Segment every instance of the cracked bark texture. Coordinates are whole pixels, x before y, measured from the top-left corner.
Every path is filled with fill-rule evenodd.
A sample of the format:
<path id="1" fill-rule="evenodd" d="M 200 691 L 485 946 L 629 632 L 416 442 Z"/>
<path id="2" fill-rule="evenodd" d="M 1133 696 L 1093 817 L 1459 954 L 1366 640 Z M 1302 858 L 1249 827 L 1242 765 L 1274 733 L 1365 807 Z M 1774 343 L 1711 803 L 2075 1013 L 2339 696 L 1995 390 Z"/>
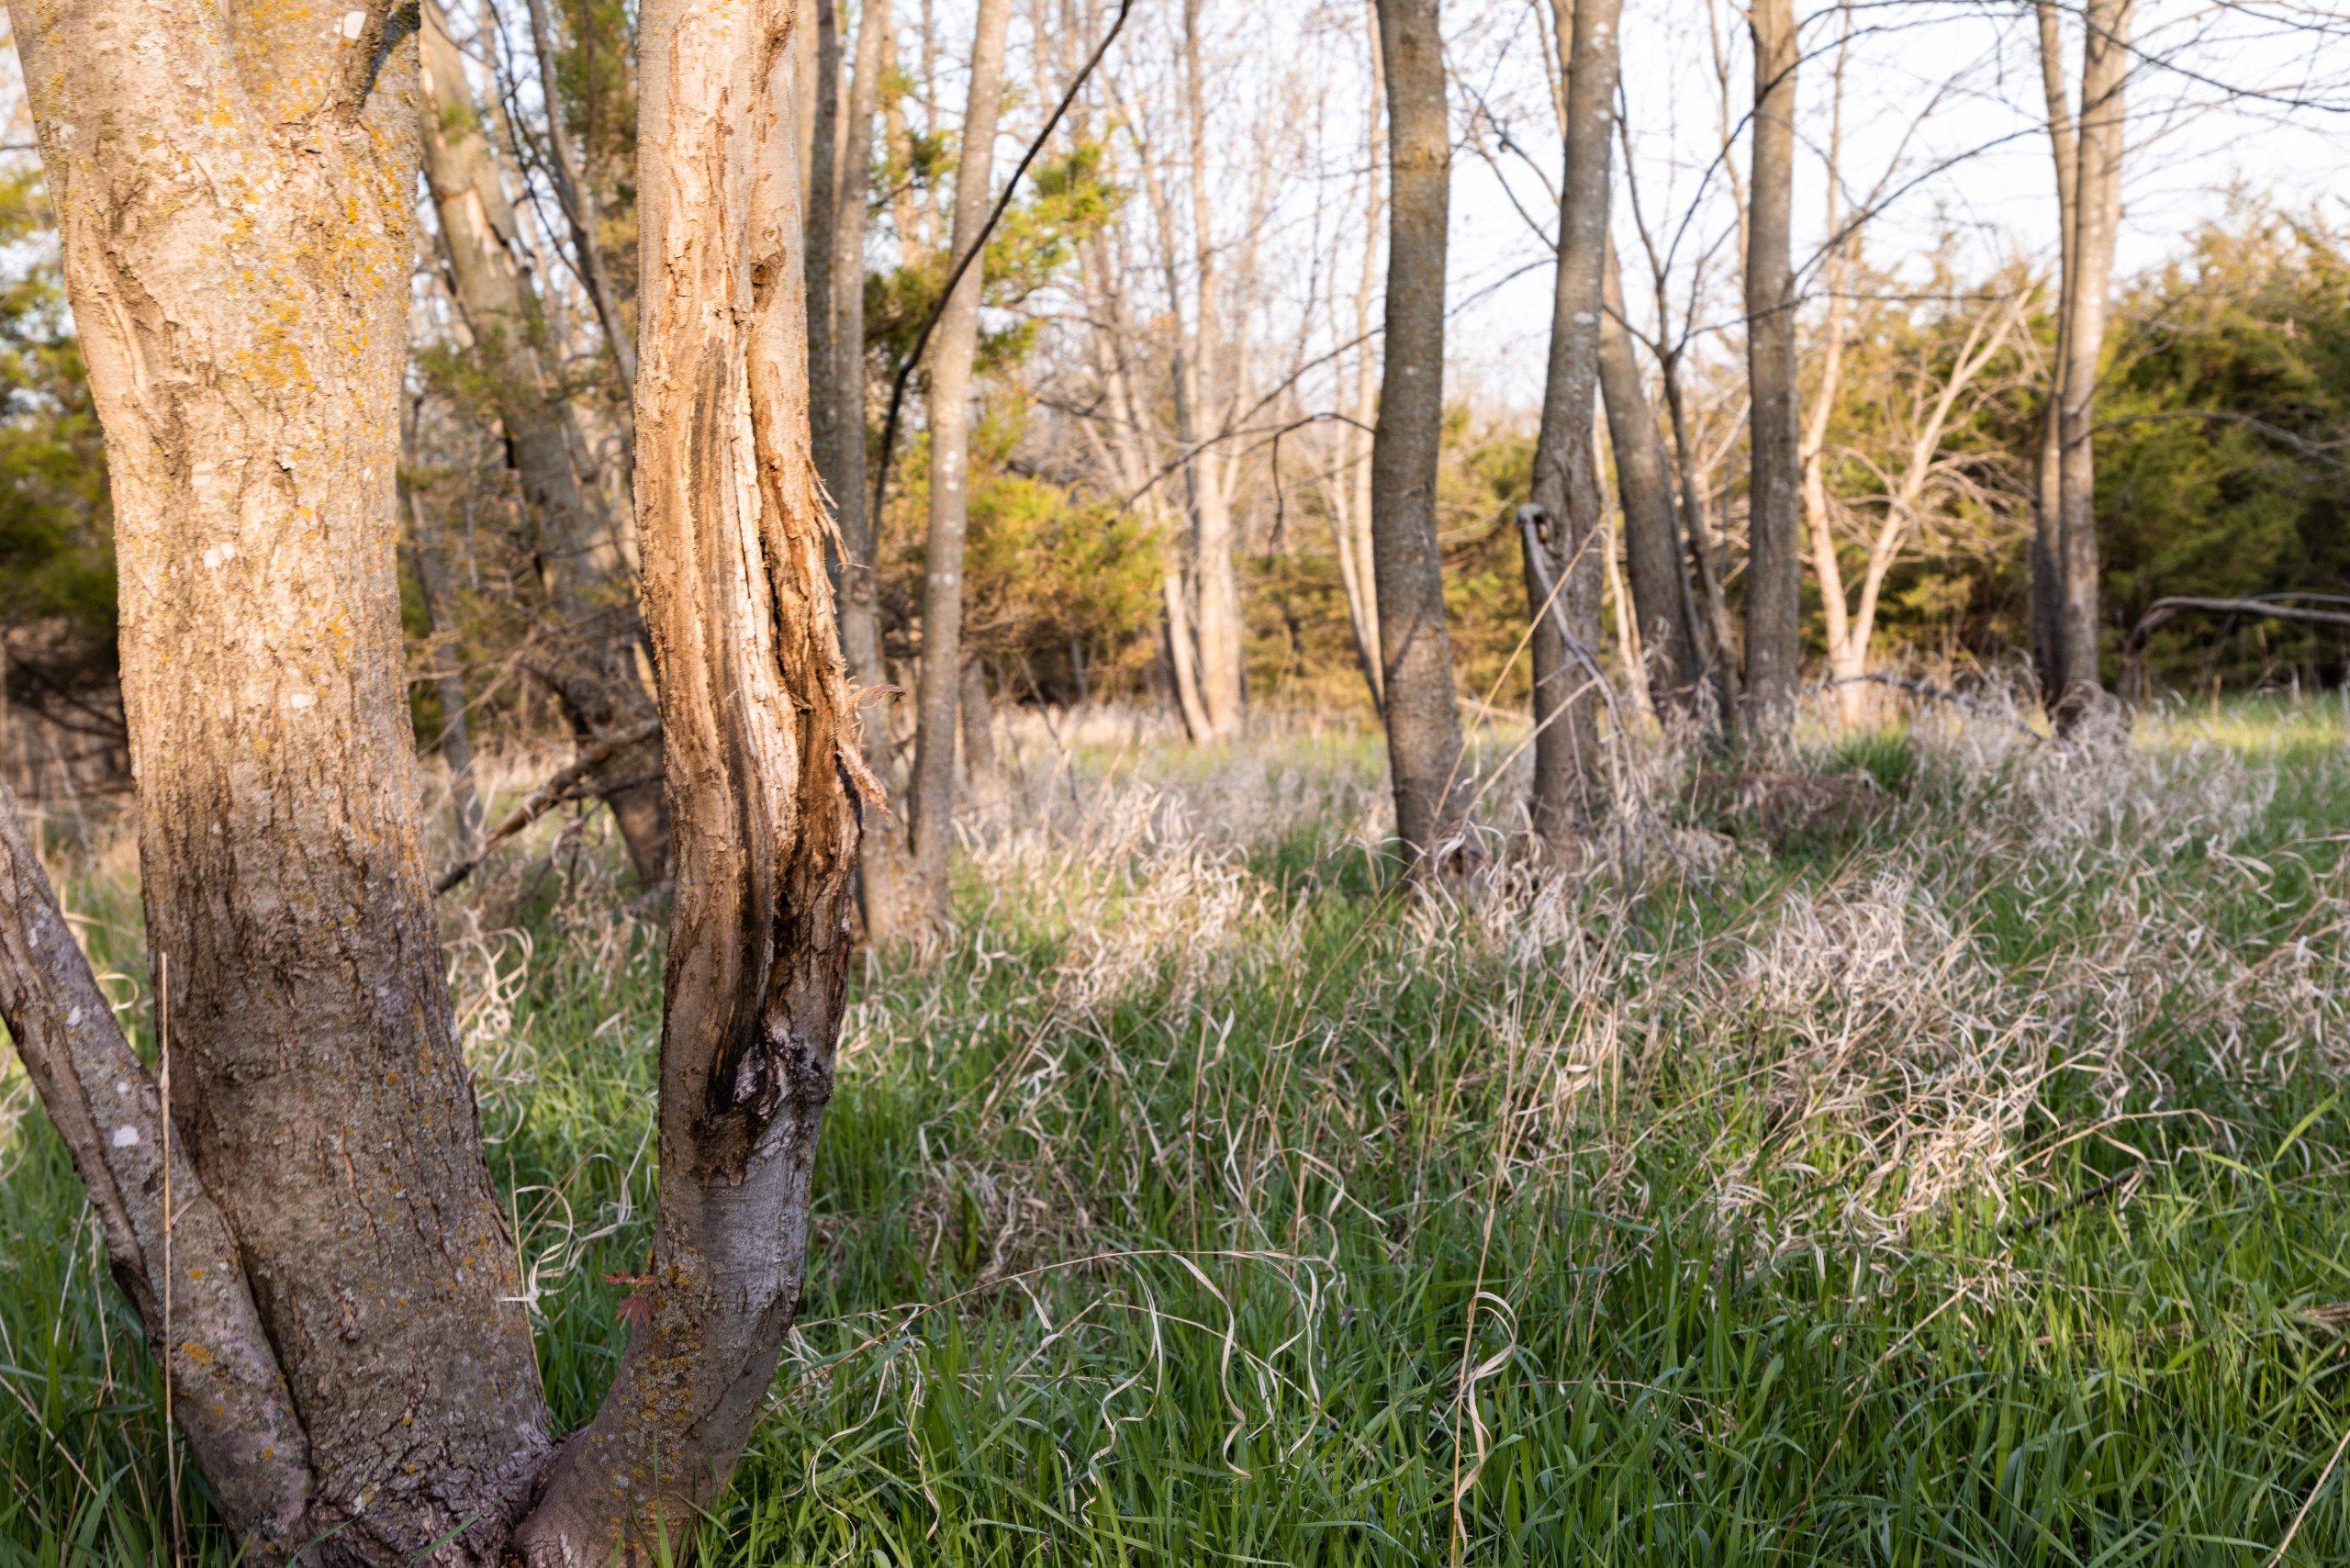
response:
<path id="1" fill-rule="evenodd" d="M 171 975 L 175 1137 L 224 1225 L 309 1451 L 311 1499 L 302 1526 L 324 1562 L 484 1562 L 548 1440 L 532 1348 L 442 982 L 420 861 L 395 571 L 397 463 L 416 146 L 414 17 L 380 0 L 337 28 L 307 8 L 222 0 L 18 0 L 12 17 L 60 226 L 65 276 L 109 451 L 119 563 L 123 684 L 137 788 L 148 947 Z M 249 1484 L 232 1455 L 212 1480 L 230 1493 Z"/>
<path id="2" fill-rule="evenodd" d="M 421 12 L 422 156 L 452 284 L 508 441 L 548 598 L 530 666 L 556 694 L 580 747 L 643 727 L 655 713 L 635 662 L 642 632 L 632 576 L 611 516 L 577 477 L 565 390 L 542 356 L 545 323 L 535 286 L 522 263 L 517 222 L 459 50 L 439 4 L 426 0 Z M 658 736 L 619 752 L 597 771 L 597 792 L 612 812 L 639 879 L 653 886 L 667 877 L 670 831 L 659 781 L 663 751 Z"/>
<path id="3" fill-rule="evenodd" d="M 1458 830 L 1467 793 L 1460 773 L 1461 740 L 1436 519 L 1436 490 L 1441 432 L 1450 145 L 1437 0 L 1378 0 L 1377 16 L 1389 105 L 1391 185 L 1389 263 L 1384 320 L 1385 364 L 1372 455 L 1372 549 L 1389 756 L 1406 875 L 1420 879 L 1439 868 L 1434 858 Z"/>
<path id="4" fill-rule="evenodd" d="M 830 533 L 811 455 L 790 0 L 647 0 L 642 12 L 639 174 L 643 276 L 636 489 L 646 605 L 666 733 L 677 874 L 660 1059 L 659 1189 L 646 1321 L 638 1325 L 592 1425 L 566 1442 L 514 1545 L 533 1567 L 666 1560 L 723 1487 L 767 1396 L 801 1287 L 811 1164 L 826 1101 L 851 945 L 849 884 L 857 849 L 859 801 L 875 795 L 859 762 L 824 559 Z"/>
<path id="5" fill-rule="evenodd" d="M 1600 647 L 1604 537 L 1601 532 L 1602 495 L 1595 449 L 1617 59 L 1617 0 L 1578 0 L 1572 22 L 1553 314 L 1544 398 L 1532 473 L 1531 499 L 1539 518 L 1523 538 L 1529 598 L 1536 756 L 1530 814 L 1534 832 L 1555 864 L 1567 864 L 1577 854 L 1604 799 L 1597 720 L 1602 696 L 1565 641 L 1572 634 L 1590 656 Z M 1552 614 L 1542 600 L 1554 588 L 1561 614 Z M 1538 563 L 1531 554 L 1539 546 L 1547 559 Z"/>

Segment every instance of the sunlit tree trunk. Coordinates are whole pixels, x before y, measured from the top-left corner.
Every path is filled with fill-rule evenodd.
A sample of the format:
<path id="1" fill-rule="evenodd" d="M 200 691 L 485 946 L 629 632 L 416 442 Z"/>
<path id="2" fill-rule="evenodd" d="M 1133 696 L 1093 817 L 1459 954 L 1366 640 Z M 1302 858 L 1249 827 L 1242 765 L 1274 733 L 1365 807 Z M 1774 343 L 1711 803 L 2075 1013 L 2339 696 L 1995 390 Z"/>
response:
<path id="1" fill-rule="evenodd" d="M 861 773 L 826 569 L 827 524 L 810 454 L 790 0 L 643 0 L 639 147 L 642 317 L 637 493 L 646 602 L 669 748 L 677 866 L 660 1051 L 659 1188 L 649 1270 L 634 1285 L 642 1313 L 596 1418 L 565 1444 L 514 1545 L 532 1568 L 675 1561 L 728 1478 L 767 1398 L 802 1284 L 811 1174 L 845 988 Z"/>
<path id="2" fill-rule="evenodd" d="M 636 665 L 642 630 L 632 574 L 613 520 L 577 480 L 562 388 L 545 367 L 545 318 L 520 251 L 515 217 L 458 48 L 436 3 L 422 8 L 423 162 L 443 242 L 453 292 L 463 310 L 511 454 L 547 588 L 547 623 L 528 656 L 538 674 L 556 691 L 581 746 L 643 728 L 655 712 Z M 656 884 L 667 876 L 669 828 L 660 784 L 662 748 L 657 737 L 616 753 L 595 775 L 641 879 Z"/>
<path id="3" fill-rule="evenodd" d="M 303 1540 L 328 1563 L 492 1562 L 549 1439 L 530 1330 L 452 1019 L 423 879 L 395 574 L 399 412 L 417 161 L 414 28 L 382 0 L 334 28 L 301 8 L 163 6 L 159 0 L 19 0 L 13 13 L 93 395 L 107 434 L 121 592 L 123 682 L 139 796 L 141 885 L 157 993 L 170 1008 L 171 1117 L 89 988 L 20 834 L 10 835 L 6 1001 L 15 1038 L 47 1041 L 44 1097 L 91 1185 L 118 1273 L 147 1316 L 192 1446 L 228 1516 L 263 1558 Z M 166 1242 L 153 1207 L 168 1168 L 174 1225 Z"/>
<path id="4" fill-rule="evenodd" d="M 1242 621 L 1236 556 L 1236 529 L 1229 488 L 1231 457 L 1218 449 L 1194 452 L 1185 468 L 1193 512 L 1192 565 L 1196 603 L 1195 627 L 1201 704 L 1213 739 L 1237 739 L 1243 725 Z M 1197 440 L 1216 433 L 1206 428 L 1210 410 L 1223 401 L 1226 382 L 1237 370 L 1227 359 L 1238 348 L 1225 333 L 1219 293 L 1222 280 L 1214 230 L 1200 32 L 1201 0 L 1184 0 L 1182 45 L 1185 107 L 1190 141 L 1189 187 L 1197 297 L 1193 352 L 1190 358 L 1190 400 Z"/>
<path id="5" fill-rule="evenodd" d="M 955 761 L 962 660 L 963 565 L 968 513 L 969 409 L 984 258 L 967 268 L 940 317 L 931 352 L 928 398 L 931 467 L 912 808 L 914 879 L 923 922 L 934 930 L 944 928 L 952 913 L 948 867 L 956 784 Z M 950 254 L 958 259 L 975 248 L 989 210 L 996 125 L 1001 103 L 1009 0 L 979 0 L 954 198 Z"/>
<path id="6" fill-rule="evenodd" d="M 1406 872 L 1416 879 L 1441 868 L 1435 858 L 1458 830 L 1468 792 L 1460 775 L 1461 742 L 1437 527 L 1436 487 L 1441 442 L 1450 144 L 1437 0 L 1377 0 L 1389 102 L 1391 195 L 1384 374 L 1372 461 L 1372 536 L 1390 760 Z"/>
<path id="7" fill-rule="evenodd" d="M 1751 419 L 1750 546 L 1745 595 L 1744 736 L 1758 767 L 1782 768 L 1792 760 L 1799 663 L 1799 406 L 1796 385 L 1796 297 L 1790 257 L 1796 73 L 1799 46 L 1791 0 L 1755 0 L 1749 15 L 1754 54 L 1754 109 L 1745 294 L 1751 407 Z"/>

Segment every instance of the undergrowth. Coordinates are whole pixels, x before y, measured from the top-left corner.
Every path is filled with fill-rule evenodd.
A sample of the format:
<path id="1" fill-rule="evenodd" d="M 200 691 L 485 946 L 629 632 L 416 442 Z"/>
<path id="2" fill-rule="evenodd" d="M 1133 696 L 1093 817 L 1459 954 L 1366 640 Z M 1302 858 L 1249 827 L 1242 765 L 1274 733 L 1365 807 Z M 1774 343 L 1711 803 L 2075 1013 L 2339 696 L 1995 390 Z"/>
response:
<path id="1" fill-rule="evenodd" d="M 1827 831 L 1765 833 L 1659 762 L 1645 824 L 1567 883 L 1526 878 L 1501 838 L 1514 781 L 1483 798 L 1495 853 L 1474 883 L 1416 903 L 1390 890 L 1377 743 L 1356 735 L 1275 738 L 1210 759 L 1035 731 L 1006 793 L 971 813 L 952 941 L 925 960 L 882 958 L 860 973 L 822 1146 L 807 1297 L 767 1417 L 701 1542 L 705 1562 L 771 1564 L 2266 1564 L 2350 1561 L 2350 1476 L 2327 1465 L 2350 1426 L 2350 1119 L 2343 1105 L 2350 786 L 2340 710 L 2319 704 L 2143 722 L 2129 751 L 2065 756 L 1986 724 L 1886 733 L 1813 756 L 1874 803 Z M 646 1249 L 660 937 L 584 819 L 509 854 L 447 922 L 454 990 L 559 1422 L 586 1419 L 623 1342 L 617 1302 Z M 167 1450 L 153 1375 L 59 1147 L 14 1073 L 0 1086 L 0 1565 L 154 1562 L 232 1561 L 196 1477 Z M 130 1022 L 145 1012 L 128 855 L 62 847 L 69 897 Z"/>

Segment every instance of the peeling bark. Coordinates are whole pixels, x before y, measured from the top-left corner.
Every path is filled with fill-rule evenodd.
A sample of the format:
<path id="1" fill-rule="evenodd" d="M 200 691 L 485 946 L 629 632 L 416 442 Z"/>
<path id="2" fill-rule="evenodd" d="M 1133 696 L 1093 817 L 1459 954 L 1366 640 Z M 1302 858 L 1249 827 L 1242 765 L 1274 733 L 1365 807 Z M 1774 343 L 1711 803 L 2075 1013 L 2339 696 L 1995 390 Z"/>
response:
<path id="1" fill-rule="evenodd" d="M 792 0 L 709 6 L 693 0 L 647 0 L 643 12 L 639 170 L 643 288 L 637 495 L 646 601 L 669 755 L 668 790 L 677 835 L 677 898 L 665 978 L 659 1116 L 660 1185 L 646 1309 L 593 1424 L 566 1442 L 514 1545 L 532 1568 L 665 1560 L 725 1484 L 767 1394 L 802 1282 L 811 1170 L 845 992 L 860 801 L 877 798 L 859 760 L 825 564 L 829 531 L 809 445 L 803 252 L 798 207 Z"/>

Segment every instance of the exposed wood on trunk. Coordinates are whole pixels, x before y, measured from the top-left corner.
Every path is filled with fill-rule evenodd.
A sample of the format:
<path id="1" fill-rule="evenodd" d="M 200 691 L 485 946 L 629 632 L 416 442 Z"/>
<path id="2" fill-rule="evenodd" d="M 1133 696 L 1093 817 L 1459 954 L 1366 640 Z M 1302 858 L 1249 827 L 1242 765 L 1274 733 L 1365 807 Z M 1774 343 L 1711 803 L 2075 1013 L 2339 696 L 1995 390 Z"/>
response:
<path id="1" fill-rule="evenodd" d="M 660 1070 L 659 1192 L 644 1310 L 594 1422 L 566 1443 L 515 1544 L 533 1568 L 653 1561 L 688 1534 L 726 1483 L 767 1394 L 801 1287 L 810 1178 L 845 992 L 860 793 L 865 794 L 824 559 L 829 531 L 808 445 L 803 268 L 793 106 L 792 0 L 711 6 L 695 0 L 647 0 L 643 11 L 639 167 L 643 297 L 637 494 L 648 622 L 655 652 L 677 848 L 676 907 L 666 962 Z"/>
<path id="2" fill-rule="evenodd" d="M 312 1488 L 308 1445 L 245 1276 L 239 1247 L 181 1143 L 173 1141 L 156 1082 L 123 1036 L 112 1009 L 66 925 L 12 792 L 0 783 L 0 1014 L 38 1094 L 74 1163 L 104 1233 L 112 1273 L 137 1310 L 151 1346 L 164 1346 L 175 1413 L 229 1527 L 272 1561 L 299 1542 Z"/>
<path id="3" fill-rule="evenodd" d="M 1535 762 L 1530 813 L 1533 830 L 1554 863 L 1566 865 L 1577 853 L 1604 801 L 1597 721 L 1600 695 L 1569 655 L 1566 635 L 1595 651 L 1601 642 L 1603 579 L 1602 493 L 1595 445 L 1617 54 L 1617 0 L 1580 0 L 1572 8 L 1553 309 L 1545 390 L 1532 472 L 1533 526 L 1523 532 L 1531 636 Z M 1557 585 L 1558 616 L 1548 614 L 1542 599 Z"/>
<path id="4" fill-rule="evenodd" d="M 2059 728 L 2070 731 L 2104 705 L 2100 668 L 2098 571 L 2093 438 L 2097 421 L 2096 407 L 2119 218 L 2125 114 L 2124 92 L 2131 64 L 2132 0 L 2089 0 L 2084 14 L 2085 37 L 2075 192 L 2074 253 L 2064 318 L 2061 425 L 2059 561 L 2064 683 L 2055 706 Z"/>
<path id="5" fill-rule="evenodd" d="M 1800 568 L 1798 549 L 1800 409 L 1796 387 L 1796 293 L 1790 257 L 1796 75 L 1799 44 L 1791 0 L 1755 0 L 1749 13 L 1753 49 L 1754 105 L 1745 296 L 1751 407 L 1743 732 L 1759 768 L 1780 771 L 1791 761 L 1799 666 Z"/>
<path id="6" fill-rule="evenodd" d="M 931 357 L 928 396 L 931 475 L 926 543 L 912 807 L 914 894 L 923 924 L 942 930 L 952 914 L 948 865 L 956 787 L 955 760 L 962 659 L 963 565 L 968 521 L 969 407 L 985 263 L 983 255 L 964 269 L 938 319 Z M 950 253 L 959 259 L 979 248 L 989 216 L 995 130 L 1001 104 L 1009 0 L 979 0 L 956 181 Z"/>
<path id="7" fill-rule="evenodd" d="M 1389 99 L 1391 210 L 1384 324 L 1385 366 L 1372 461 L 1372 537 L 1390 762 L 1405 869 L 1415 879 L 1443 869 L 1437 857 L 1459 829 L 1467 792 L 1460 775 L 1461 742 L 1437 528 L 1436 487 L 1441 438 L 1450 143 L 1437 0 L 1377 0 L 1382 48 Z"/>
<path id="8" fill-rule="evenodd" d="M 229 1228 L 309 1453 L 315 1485 L 304 1525 L 329 1562 L 487 1562 L 548 1439 L 532 1345 L 452 1020 L 421 870 L 395 571 L 399 414 L 416 161 L 416 51 L 392 6 L 380 1 L 339 29 L 300 8 L 163 6 L 157 0 L 21 0 L 13 12 L 93 394 L 107 432 L 121 588 L 123 679 L 139 789 L 141 876 L 151 954 L 170 970 L 175 1137 Z M 215 1487 L 245 1490 L 259 1480 L 225 1463 Z"/>
<path id="9" fill-rule="evenodd" d="M 452 282 L 505 431 L 526 510 L 534 526 L 551 622 L 533 659 L 536 673 L 556 692 L 583 749 L 616 733 L 637 730 L 655 711 L 637 667 L 635 649 L 642 634 L 632 577 L 612 518 L 578 480 L 572 455 L 574 438 L 558 379 L 550 374 L 541 351 L 546 327 L 539 297 L 520 252 L 516 218 L 467 78 L 464 60 L 436 2 L 424 8 L 421 81 L 429 111 L 423 118 L 423 163 L 445 243 Z M 606 798 L 640 879 L 656 884 L 668 875 L 668 823 L 657 779 L 662 756 L 657 735 L 609 762 Z"/>

